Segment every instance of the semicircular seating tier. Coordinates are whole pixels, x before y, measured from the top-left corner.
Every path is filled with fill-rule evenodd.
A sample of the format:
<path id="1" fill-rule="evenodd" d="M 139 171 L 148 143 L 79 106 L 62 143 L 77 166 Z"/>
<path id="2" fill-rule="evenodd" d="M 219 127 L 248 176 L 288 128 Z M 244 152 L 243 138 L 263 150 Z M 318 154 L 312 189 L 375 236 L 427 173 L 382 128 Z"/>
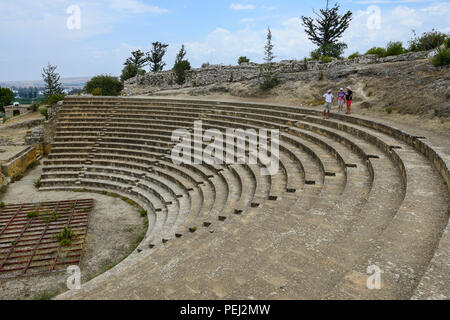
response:
<path id="1" fill-rule="evenodd" d="M 449 164 L 426 140 L 374 121 L 357 117 L 334 114 L 327 120 L 322 119 L 319 111 L 282 105 L 178 99 L 148 98 L 67 97 L 57 116 L 56 134 L 49 156 L 44 162 L 40 191 L 66 190 L 109 191 L 130 198 L 148 211 L 149 228 L 146 236 L 136 251 L 116 267 L 84 285 L 80 291 L 63 294 L 60 298 L 231 299 L 374 299 L 449 298 L 450 267 L 449 195 Z M 175 142 L 170 139 L 174 130 L 183 129 L 194 134 L 194 122 L 201 120 L 204 129 L 242 129 L 256 132 L 260 129 L 280 129 L 279 171 L 273 175 L 262 174 L 267 167 L 262 163 L 214 164 L 173 164 L 170 155 Z M 366 282 L 373 267 L 382 271 L 380 290 L 370 290 Z M 245 139 L 236 149 L 249 146 Z"/>

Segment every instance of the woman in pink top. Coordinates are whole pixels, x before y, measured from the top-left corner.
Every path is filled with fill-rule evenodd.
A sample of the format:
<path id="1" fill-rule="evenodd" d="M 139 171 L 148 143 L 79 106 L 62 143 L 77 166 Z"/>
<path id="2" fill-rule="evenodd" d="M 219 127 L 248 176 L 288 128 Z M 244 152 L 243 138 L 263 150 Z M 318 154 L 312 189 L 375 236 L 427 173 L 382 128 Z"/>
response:
<path id="1" fill-rule="evenodd" d="M 343 108 L 345 101 L 345 97 L 346 95 L 343 88 L 340 88 L 340 91 L 338 93 L 338 105 L 339 107 L 338 112 L 343 112 Z"/>

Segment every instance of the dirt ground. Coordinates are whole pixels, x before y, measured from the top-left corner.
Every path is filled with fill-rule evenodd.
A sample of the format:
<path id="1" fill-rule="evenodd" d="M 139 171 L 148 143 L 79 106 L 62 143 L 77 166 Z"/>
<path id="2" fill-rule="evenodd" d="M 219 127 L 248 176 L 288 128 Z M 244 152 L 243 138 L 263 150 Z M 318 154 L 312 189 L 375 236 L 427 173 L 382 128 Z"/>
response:
<path id="1" fill-rule="evenodd" d="M 32 183 L 41 176 L 42 166 L 40 165 L 25 174 L 24 178 L 9 185 L 7 192 L 1 196 L 1 200 L 7 204 L 61 200 L 94 199 L 94 208 L 92 212 L 81 265 L 81 279 L 83 283 L 111 268 L 131 253 L 141 236 L 146 230 L 146 218 L 142 218 L 138 209 L 128 204 L 119 198 L 114 198 L 94 193 L 54 192 L 38 192 Z M 47 299 L 56 294 L 67 290 L 66 282 L 69 275 L 63 273 L 12 279 L 0 279 L 0 299 L 5 300 L 40 299 Z"/>

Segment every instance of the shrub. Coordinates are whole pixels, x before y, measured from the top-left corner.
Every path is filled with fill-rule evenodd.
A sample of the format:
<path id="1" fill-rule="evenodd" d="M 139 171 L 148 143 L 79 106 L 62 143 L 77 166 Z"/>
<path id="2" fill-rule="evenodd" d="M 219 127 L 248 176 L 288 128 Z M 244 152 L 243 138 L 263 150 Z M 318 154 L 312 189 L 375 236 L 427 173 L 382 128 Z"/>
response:
<path id="1" fill-rule="evenodd" d="M 360 56 L 359 52 L 356 52 L 348 56 L 348 59 L 354 59 Z"/>
<path id="2" fill-rule="evenodd" d="M 92 95 L 95 96 L 102 96 L 102 89 L 100 88 L 96 88 L 92 90 Z"/>
<path id="3" fill-rule="evenodd" d="M 445 34 L 434 30 L 434 29 L 430 32 L 424 32 L 419 38 L 414 34 L 415 37 L 409 42 L 409 51 L 422 51 L 431 50 L 439 47 L 446 42 L 450 38 Z"/>
<path id="4" fill-rule="evenodd" d="M 379 56 L 380 58 L 385 57 L 386 57 L 386 49 L 379 47 L 374 47 L 370 49 L 366 52 L 366 55 L 371 54 L 375 54 Z"/>
<path id="5" fill-rule="evenodd" d="M 140 214 L 142 217 L 146 217 L 148 214 L 149 213 L 145 210 L 141 210 Z"/>
<path id="6" fill-rule="evenodd" d="M 59 241 L 61 246 L 66 246 L 71 244 L 73 239 L 76 237 L 74 233 L 70 228 L 64 227 L 64 228 L 60 233 L 56 235 L 56 239 Z"/>
<path id="7" fill-rule="evenodd" d="M 324 63 L 329 63 L 333 61 L 331 57 L 329 56 L 322 56 L 320 59 L 321 62 Z"/>
<path id="8" fill-rule="evenodd" d="M 88 81 L 85 87 L 85 91 L 91 95 L 95 89 L 100 88 L 104 96 L 116 96 L 120 95 L 121 91 L 122 91 L 123 87 L 122 83 L 115 77 L 107 75 L 101 75 L 93 77 L 90 81 Z"/>
<path id="9" fill-rule="evenodd" d="M 31 218 L 38 217 L 39 215 L 39 213 L 35 211 L 31 212 L 27 214 L 27 217 L 31 219 Z"/>
<path id="10" fill-rule="evenodd" d="M 385 108 L 385 111 L 389 114 L 391 114 L 393 112 L 393 108 L 392 107 L 389 107 Z"/>
<path id="11" fill-rule="evenodd" d="M 182 60 L 182 61 L 177 62 L 174 66 L 173 70 L 176 76 L 176 82 L 180 85 L 181 85 L 185 82 L 186 76 L 186 71 L 190 70 L 191 68 L 190 62 L 186 60 Z"/>
<path id="12" fill-rule="evenodd" d="M 246 63 L 250 63 L 250 59 L 245 56 L 241 56 L 240 58 L 239 56 L 238 63 L 240 65 Z"/>
<path id="13" fill-rule="evenodd" d="M 6 206 L 4 202 L 2 202 L 4 201 L 0 202 L 0 208 L 4 208 Z"/>
<path id="14" fill-rule="evenodd" d="M 37 112 L 38 108 L 38 105 L 36 103 L 32 103 L 30 106 L 30 111 L 33 112 Z"/>
<path id="15" fill-rule="evenodd" d="M 432 62 L 435 67 L 449 65 L 450 63 L 450 49 L 446 47 L 447 48 L 442 48 L 438 49 L 438 51 L 436 55 L 432 58 Z"/>
<path id="16" fill-rule="evenodd" d="M 53 105 L 60 101 L 64 100 L 64 97 L 66 97 L 62 94 L 53 94 L 47 99 L 47 103 L 50 105 Z"/>
<path id="17" fill-rule="evenodd" d="M 47 121 L 48 119 L 48 115 L 49 117 L 48 112 L 48 108 L 45 108 L 40 110 L 41 115 L 43 115 Z"/>
<path id="18" fill-rule="evenodd" d="M 264 81 L 260 84 L 260 88 L 263 90 L 268 90 L 273 88 L 279 84 L 279 81 L 277 77 L 271 77 L 273 78 Z"/>
<path id="19" fill-rule="evenodd" d="M 318 60 L 320 57 L 325 56 L 333 57 L 337 58 L 341 57 L 345 49 L 347 49 L 347 45 L 344 43 L 332 43 L 324 45 L 321 46 L 317 49 L 312 52 L 311 53 L 311 58 L 314 60 Z"/>
<path id="20" fill-rule="evenodd" d="M 38 189 L 40 188 L 41 184 L 41 178 L 38 178 L 38 179 L 34 181 L 34 187 Z"/>
<path id="21" fill-rule="evenodd" d="M 402 42 L 389 42 L 386 49 L 386 56 L 394 56 L 402 54 L 406 51 L 405 50 L 403 47 Z"/>

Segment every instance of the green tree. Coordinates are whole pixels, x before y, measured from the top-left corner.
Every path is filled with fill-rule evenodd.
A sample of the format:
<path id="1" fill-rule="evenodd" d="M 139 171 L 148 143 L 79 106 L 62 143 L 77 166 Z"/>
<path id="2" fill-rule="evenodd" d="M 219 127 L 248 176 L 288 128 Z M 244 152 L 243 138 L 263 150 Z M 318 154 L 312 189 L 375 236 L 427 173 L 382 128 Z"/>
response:
<path id="1" fill-rule="evenodd" d="M 249 63 L 250 61 L 250 59 L 245 56 L 241 56 L 240 58 L 239 56 L 238 63 L 240 65 L 244 63 Z"/>
<path id="2" fill-rule="evenodd" d="M 425 32 L 419 37 L 416 35 L 415 30 L 412 30 L 414 36 L 413 39 L 409 41 L 409 51 L 424 51 L 434 49 L 440 47 L 444 42 L 445 44 L 446 39 L 450 38 L 449 36 L 443 33 L 439 32 L 434 29 L 430 32 Z"/>
<path id="3" fill-rule="evenodd" d="M 42 77 L 45 84 L 44 95 L 45 99 L 47 99 L 54 94 L 62 94 L 63 92 L 62 86 L 60 82 L 60 75 L 56 72 L 57 66 L 52 66 L 49 62 L 47 68 L 43 68 L 43 70 Z"/>
<path id="4" fill-rule="evenodd" d="M 122 83 L 115 77 L 107 75 L 99 75 L 94 77 L 88 81 L 85 87 L 85 92 L 92 94 L 94 90 L 100 88 L 103 95 L 106 96 L 119 96 L 123 87 Z"/>
<path id="5" fill-rule="evenodd" d="M 125 64 L 125 66 L 122 70 L 122 73 L 120 77 L 120 81 L 123 82 L 134 77 L 139 74 L 140 75 L 141 75 L 145 74 L 145 70 L 140 69 L 137 65 L 131 63 L 129 64 Z"/>
<path id="6" fill-rule="evenodd" d="M 176 82 L 180 85 L 184 83 L 186 78 L 186 71 L 190 70 L 191 66 L 189 61 L 185 59 L 186 53 L 185 47 L 183 44 L 182 46 L 176 57 L 174 65 L 173 70 L 176 76 Z"/>
<path id="7" fill-rule="evenodd" d="M 160 42 L 156 42 L 152 43 L 153 49 L 145 55 L 147 55 L 147 60 L 149 63 L 151 72 L 158 72 L 162 71 L 166 63 L 163 62 L 163 58 L 166 53 L 168 45 L 169 44 L 164 44 Z"/>
<path id="8" fill-rule="evenodd" d="M 302 24 L 306 33 L 311 41 L 319 47 L 319 49 L 324 56 L 329 56 L 338 57 L 343 53 L 340 53 L 341 49 L 347 46 L 343 43 L 337 43 L 349 26 L 352 19 L 352 12 L 348 11 L 344 15 L 339 14 L 339 5 L 336 3 L 333 8 L 329 8 L 327 0 L 327 4 L 326 9 L 320 9 L 320 14 L 313 10 L 314 14 L 318 17 L 315 18 L 302 16 Z"/>
<path id="9" fill-rule="evenodd" d="M 273 61 L 276 57 L 273 52 L 274 46 L 272 42 L 272 34 L 269 26 L 265 48 L 265 55 L 264 59 L 265 63 L 260 66 L 260 70 L 259 75 L 261 82 L 260 87 L 264 90 L 270 89 L 276 86 L 279 82 L 276 73 L 275 75 L 274 65 Z"/>
<path id="10" fill-rule="evenodd" d="M 148 62 L 148 58 L 147 58 L 145 53 L 140 50 L 136 50 L 138 51 L 133 51 L 131 54 L 133 55 L 129 58 L 128 58 L 124 64 L 125 66 L 130 64 L 134 65 L 139 69 L 143 69 L 141 68 L 145 67 Z"/>
<path id="11" fill-rule="evenodd" d="M 10 105 L 13 102 L 14 96 L 13 92 L 8 88 L 1 88 L 0 86 L 0 96 L 1 112 L 4 112 L 4 106 Z"/>
<path id="12" fill-rule="evenodd" d="M 386 57 L 386 49 L 379 47 L 374 47 L 370 49 L 365 53 L 366 55 L 371 54 L 375 54 L 379 56 L 380 58 L 385 57 Z"/>
<path id="13" fill-rule="evenodd" d="M 403 47 L 402 42 L 398 41 L 400 42 L 389 42 L 386 49 L 386 56 L 394 56 L 399 55 L 404 53 L 405 51 Z"/>

